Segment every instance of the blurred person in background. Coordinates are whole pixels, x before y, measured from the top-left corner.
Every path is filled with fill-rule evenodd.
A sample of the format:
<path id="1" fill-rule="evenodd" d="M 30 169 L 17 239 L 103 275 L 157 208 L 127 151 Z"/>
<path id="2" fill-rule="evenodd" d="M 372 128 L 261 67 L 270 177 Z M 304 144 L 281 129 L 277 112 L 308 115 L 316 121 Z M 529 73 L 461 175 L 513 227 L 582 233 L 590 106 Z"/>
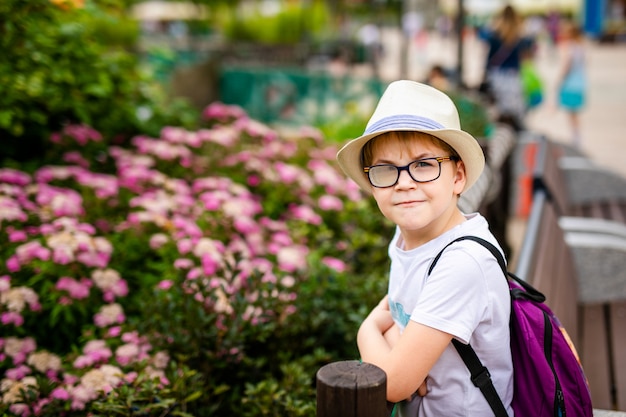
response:
<path id="1" fill-rule="evenodd" d="M 524 29 L 524 20 L 511 5 L 506 5 L 496 17 L 491 27 L 481 28 L 478 32 L 479 38 L 485 42 L 488 48 L 484 79 L 481 89 L 483 93 L 487 94 L 495 107 L 498 120 L 509 124 L 518 130 L 522 128 L 526 107 L 520 70 L 524 57 L 532 55 L 529 51 L 534 47 L 534 40 L 523 35 Z"/>
<path id="2" fill-rule="evenodd" d="M 582 143 L 579 114 L 585 104 L 585 98 L 587 85 L 584 39 L 584 35 L 578 24 L 571 21 L 567 21 L 562 24 L 561 37 L 562 46 L 561 65 L 558 86 L 558 103 L 560 107 L 567 112 L 571 130 L 571 142 L 573 146 L 580 148 Z"/>

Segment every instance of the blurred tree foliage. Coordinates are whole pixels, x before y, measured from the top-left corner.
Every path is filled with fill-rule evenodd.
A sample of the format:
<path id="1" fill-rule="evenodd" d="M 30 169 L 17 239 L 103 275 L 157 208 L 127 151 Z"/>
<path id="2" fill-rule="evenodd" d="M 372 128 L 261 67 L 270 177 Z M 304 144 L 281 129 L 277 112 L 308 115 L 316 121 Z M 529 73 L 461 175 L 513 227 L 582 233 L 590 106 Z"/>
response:
<path id="1" fill-rule="evenodd" d="M 69 123 L 87 124 L 102 132 L 106 139 L 118 143 L 134 134 L 144 131 L 158 132 L 157 126 L 179 121 L 169 105 L 162 105 L 166 97 L 151 85 L 149 77 L 140 71 L 137 59 L 131 50 L 139 33 L 137 23 L 126 17 L 125 11 L 130 1 L 116 0 L 88 1 L 78 0 L 3 0 L 0 4 L 0 86 L 0 136 L 3 140 L 0 162 L 34 160 L 44 152 L 45 140 L 49 135 Z"/>

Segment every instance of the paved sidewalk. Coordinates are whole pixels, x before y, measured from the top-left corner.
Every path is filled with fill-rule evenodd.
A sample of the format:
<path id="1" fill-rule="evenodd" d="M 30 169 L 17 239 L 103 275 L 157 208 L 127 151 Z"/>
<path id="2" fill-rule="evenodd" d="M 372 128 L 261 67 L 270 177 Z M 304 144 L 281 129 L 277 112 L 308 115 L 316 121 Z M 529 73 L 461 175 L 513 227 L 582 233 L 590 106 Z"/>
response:
<path id="1" fill-rule="evenodd" d="M 589 89 L 588 94 L 588 103 L 581 114 L 582 150 L 595 162 L 626 177 L 626 44 L 604 45 L 589 41 L 586 48 Z M 544 133 L 549 137 L 560 142 L 569 143 L 570 131 L 566 114 L 555 105 L 556 78 L 558 74 L 558 58 L 543 44 L 539 51 L 537 66 L 546 83 L 548 95 L 545 103 L 528 116 L 528 129 Z"/>

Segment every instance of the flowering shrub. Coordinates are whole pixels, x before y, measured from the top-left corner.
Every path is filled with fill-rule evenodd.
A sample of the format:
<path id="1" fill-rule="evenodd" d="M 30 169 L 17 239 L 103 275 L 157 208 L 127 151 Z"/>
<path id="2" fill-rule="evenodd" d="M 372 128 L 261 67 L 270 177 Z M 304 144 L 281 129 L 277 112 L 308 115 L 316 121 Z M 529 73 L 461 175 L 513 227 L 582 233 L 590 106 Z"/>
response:
<path id="1" fill-rule="evenodd" d="M 158 138 L 137 135 L 126 148 L 102 145 L 101 135 L 87 126 L 69 126 L 51 137 L 53 162 L 31 173 L 9 168 L 0 169 L 0 281 L 0 369 L 5 377 L 0 381 L 1 411 L 14 415 L 192 415 L 312 415 L 314 399 L 312 379 L 317 368 L 327 361 L 355 357 L 354 335 L 361 318 L 382 293 L 389 225 L 383 222 L 370 201 L 333 164 L 336 147 L 327 145 L 317 131 L 306 127 L 293 134 L 280 133 L 248 117 L 240 108 L 216 103 L 204 110 L 206 127 L 195 131 L 166 126 Z"/>

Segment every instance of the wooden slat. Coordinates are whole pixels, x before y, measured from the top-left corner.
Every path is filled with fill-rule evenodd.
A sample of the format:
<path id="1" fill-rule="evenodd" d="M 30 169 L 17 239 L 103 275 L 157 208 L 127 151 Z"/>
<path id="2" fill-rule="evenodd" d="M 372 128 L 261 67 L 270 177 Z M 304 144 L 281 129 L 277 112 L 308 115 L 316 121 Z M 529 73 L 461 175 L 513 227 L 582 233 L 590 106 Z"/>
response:
<path id="1" fill-rule="evenodd" d="M 609 212 L 610 210 L 609 218 L 613 220 L 623 222 L 621 223 L 626 223 L 626 218 L 624 215 L 624 203 L 622 202 L 608 202 L 609 206 Z"/>
<path id="2" fill-rule="evenodd" d="M 613 409 L 613 405 L 611 399 L 611 387 L 610 374 L 609 351 L 607 336 L 607 330 L 604 320 L 604 309 L 602 305 L 588 305 L 582 307 L 582 339 L 580 355 L 581 355 L 581 362 L 589 383 L 594 407 L 604 409 Z"/>
<path id="3" fill-rule="evenodd" d="M 610 316 L 612 343 L 613 366 L 615 389 L 615 395 L 616 409 L 621 410 L 626 410 L 626 301 L 612 303 L 610 307 Z"/>
<path id="4" fill-rule="evenodd" d="M 558 215 L 569 215 L 569 200 L 567 196 L 567 185 L 563 173 L 558 164 L 558 159 L 563 156 L 563 152 L 561 148 L 553 142 L 546 140 L 545 145 L 547 148 L 547 157 L 545 158 L 544 165 L 543 179 L 554 201 Z"/>
<path id="5" fill-rule="evenodd" d="M 558 278 L 555 288 L 555 292 L 558 296 L 555 301 L 553 310 L 570 336 L 576 347 L 578 347 L 579 334 L 578 321 L 578 304 L 572 300 L 577 300 L 578 296 L 578 287 L 573 257 L 569 247 L 566 244 L 556 245 L 559 250 L 559 264 Z M 562 237 L 563 231 L 558 230 Z"/>

